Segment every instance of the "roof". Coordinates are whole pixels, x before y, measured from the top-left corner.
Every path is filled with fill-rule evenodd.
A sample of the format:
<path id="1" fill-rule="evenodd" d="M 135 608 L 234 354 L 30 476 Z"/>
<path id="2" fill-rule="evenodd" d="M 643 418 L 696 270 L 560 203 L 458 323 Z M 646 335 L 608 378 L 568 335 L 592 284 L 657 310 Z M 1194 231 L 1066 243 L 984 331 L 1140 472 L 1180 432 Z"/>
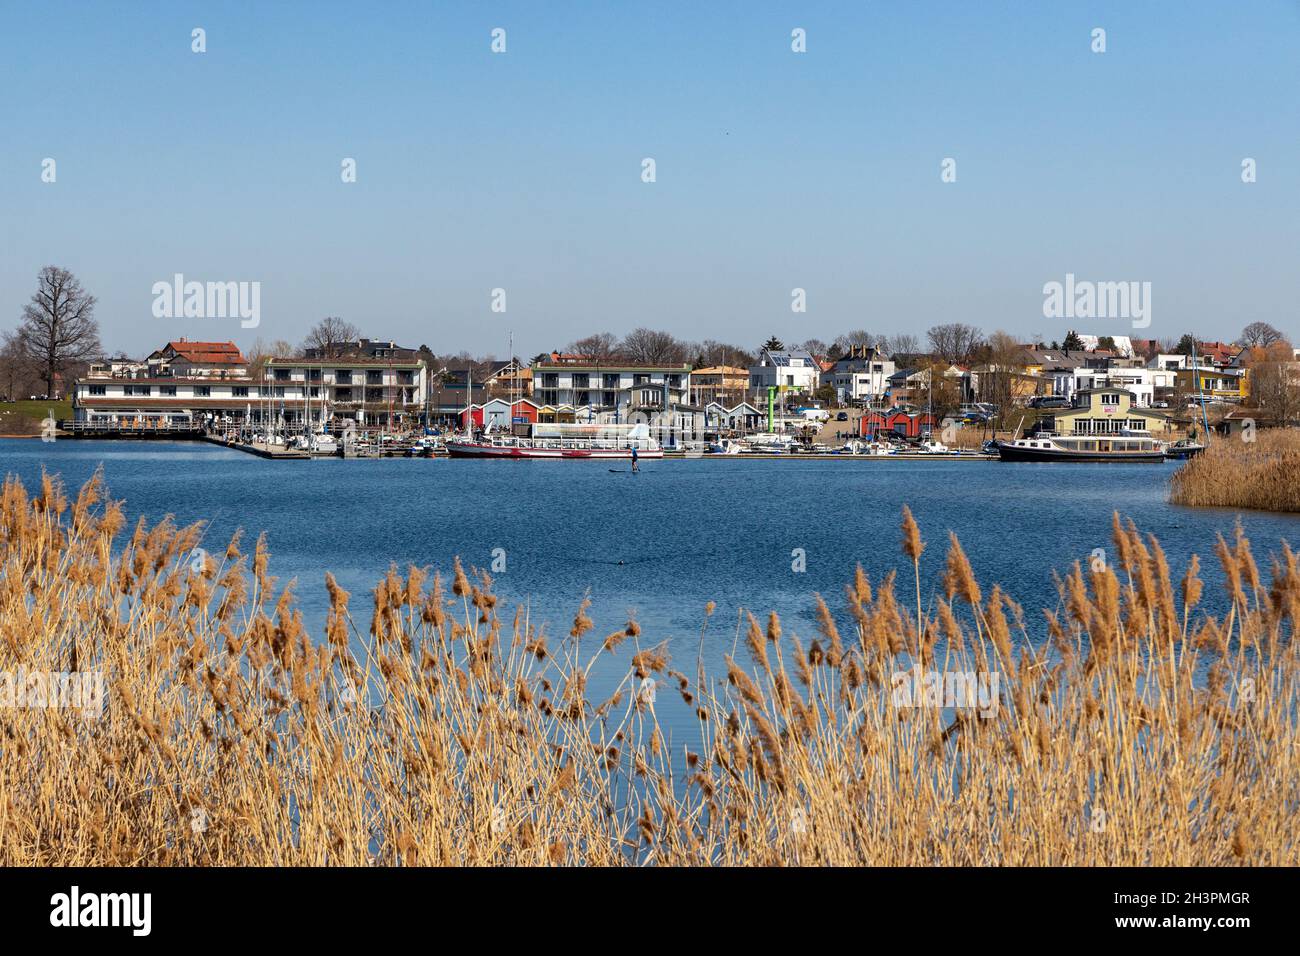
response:
<path id="1" fill-rule="evenodd" d="M 594 363 L 580 364 L 564 363 L 560 364 L 550 363 L 540 363 L 534 366 L 534 371 L 556 371 L 581 372 L 585 371 L 604 372 L 664 372 L 678 374 L 683 374 L 692 372 L 692 366 L 688 364 L 676 365 L 640 365 L 615 362 L 616 363 Z"/>
<path id="2" fill-rule="evenodd" d="M 1216 361 L 1226 363 L 1236 357 L 1242 351 L 1242 347 L 1231 343 L 1215 342 L 1196 342 L 1197 354 L 1207 356 Z"/>
<path id="3" fill-rule="evenodd" d="M 772 365 L 779 367 L 807 367 L 821 370 L 820 364 L 806 349 L 792 349 L 778 350 L 764 349 L 762 354 L 771 360 Z"/>
<path id="4" fill-rule="evenodd" d="M 710 366 L 693 369 L 692 375 L 717 375 L 748 376 L 748 370 L 745 368 L 732 366 L 720 365 L 718 366 Z"/>
<path id="5" fill-rule="evenodd" d="M 221 364 L 238 365 L 247 364 L 238 347 L 232 342 L 193 342 L 181 339 L 176 341 L 170 341 L 162 348 L 151 354 L 149 358 L 162 357 L 168 352 L 193 363 L 206 364 Z"/>

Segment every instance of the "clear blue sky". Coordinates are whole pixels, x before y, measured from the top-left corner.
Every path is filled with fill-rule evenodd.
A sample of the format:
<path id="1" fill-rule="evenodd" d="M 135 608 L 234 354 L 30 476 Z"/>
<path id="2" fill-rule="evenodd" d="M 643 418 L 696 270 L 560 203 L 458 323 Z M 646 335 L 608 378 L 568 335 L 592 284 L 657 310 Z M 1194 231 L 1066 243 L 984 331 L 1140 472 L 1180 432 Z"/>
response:
<path id="1" fill-rule="evenodd" d="M 954 320 L 1054 339 L 1064 325 L 1042 318 L 1042 284 L 1072 272 L 1081 278 L 1152 282 L 1152 336 L 1228 337 L 1261 318 L 1300 338 L 1300 1 L 1204 2 L 502 3 L 44 3 L 6 4 L 0 49 L 0 329 L 15 325 L 43 264 L 68 266 L 97 297 L 105 347 L 142 354 L 170 337 L 298 340 L 319 317 L 337 313 L 375 335 L 444 352 L 505 353 L 508 331 L 526 356 L 600 329 L 622 333 L 640 324 L 752 346 L 772 332 L 792 342 L 860 328 L 887 334 Z M 154 319 L 150 286 L 180 271 L 187 279 L 261 281 L 262 327 L 246 332 L 230 319 Z M 1102 334 L 1128 334 L 1125 321 L 1081 323 Z M 491 28 L 506 28 L 508 53 L 490 53 Z M 808 313 L 791 314 L 791 288 L 807 289 Z M 489 311 L 491 288 L 507 289 L 507 314 Z M 208 53 L 191 53 L 190 30 L 206 28 Z M 1258 183 L 1241 183 L 1242 158 L 1258 160 Z M 340 182 L 342 158 L 356 158 L 359 182 Z M 957 183 L 940 183 L 942 158 L 957 159 Z M 42 158 L 56 158 L 58 183 L 40 182 Z M 807 54 L 790 52 L 792 28 L 807 30 Z M 641 182 L 641 158 L 656 159 L 658 182 Z M 1107 29 L 1107 53 L 1092 53 L 1090 31 Z"/>

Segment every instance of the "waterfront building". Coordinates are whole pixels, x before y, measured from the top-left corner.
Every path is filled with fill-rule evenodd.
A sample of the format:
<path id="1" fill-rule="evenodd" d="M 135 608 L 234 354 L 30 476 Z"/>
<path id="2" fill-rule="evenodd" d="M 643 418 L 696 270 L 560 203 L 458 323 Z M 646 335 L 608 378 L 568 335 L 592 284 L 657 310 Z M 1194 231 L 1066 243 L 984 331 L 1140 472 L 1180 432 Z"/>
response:
<path id="1" fill-rule="evenodd" d="M 341 421 L 351 419 L 359 425 L 399 428 L 416 425 L 424 418 L 428 371 L 422 358 L 347 358 L 316 360 L 293 358 L 269 358 L 256 373 L 259 396 L 264 396 L 271 410 L 278 408 L 283 421 L 290 426 L 303 422 L 309 412 L 313 423 L 329 423 L 334 427 L 341 427 Z"/>
<path id="2" fill-rule="evenodd" d="M 1154 435 L 1167 433 L 1175 427 L 1168 416 L 1136 404 L 1134 392 L 1125 389 L 1106 387 L 1078 389 L 1074 397 L 1074 403 L 1070 408 L 1057 411 L 1045 422 L 1040 419 L 1040 424 L 1060 435 L 1112 435 L 1127 432 L 1149 432 Z"/>
<path id="3" fill-rule="evenodd" d="M 603 364 L 564 360 L 535 364 L 532 369 L 532 397 L 544 405 L 590 406 L 600 410 L 620 411 L 625 416 L 630 408 L 650 406 L 663 407 L 664 403 L 690 405 L 691 365 L 655 366 L 618 363 Z"/>
<path id="4" fill-rule="evenodd" d="M 233 342 L 192 342 L 182 338 L 165 344 L 142 361 L 113 359 L 91 364 L 85 375 L 73 381 L 72 400 L 74 427 L 90 430 L 111 429 L 126 431 L 198 431 L 207 423 L 244 411 L 256 389 L 249 374 L 249 364 Z"/>
<path id="5" fill-rule="evenodd" d="M 540 406 L 529 398 L 516 399 L 513 403 L 503 398 L 492 398 L 481 404 L 473 406 L 469 411 L 469 417 L 475 428 L 483 429 L 490 426 L 498 430 L 508 430 L 515 424 L 536 424 L 539 420 Z M 463 430 L 465 426 L 466 412 L 462 408 L 459 418 L 459 425 Z"/>
<path id="6" fill-rule="evenodd" d="M 690 384 L 695 404 L 707 406 L 717 403 L 731 405 L 743 400 L 749 386 L 749 371 L 744 368 L 722 365 L 702 367 L 694 369 L 691 374 Z"/>
<path id="7" fill-rule="evenodd" d="M 743 433 L 765 430 L 766 426 L 767 412 L 748 402 L 741 402 L 728 407 L 719 402 L 710 402 L 705 408 L 706 428 Z"/>
<path id="8" fill-rule="evenodd" d="M 858 436 L 872 440 L 880 437 L 893 436 L 908 438 L 918 438 L 933 431 L 937 418 L 926 411 L 895 407 L 887 410 L 869 410 L 858 418 Z"/>

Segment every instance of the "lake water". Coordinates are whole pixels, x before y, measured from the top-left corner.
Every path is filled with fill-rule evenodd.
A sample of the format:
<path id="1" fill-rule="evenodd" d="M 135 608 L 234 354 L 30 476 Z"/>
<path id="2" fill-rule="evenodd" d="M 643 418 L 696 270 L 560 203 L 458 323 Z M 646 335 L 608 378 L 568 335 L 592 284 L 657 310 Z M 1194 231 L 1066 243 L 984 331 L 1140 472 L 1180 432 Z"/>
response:
<path id="1" fill-rule="evenodd" d="M 422 459 L 272 461 L 201 443 L 0 440 L 0 470 L 34 485 L 43 468 L 62 475 L 71 493 L 102 464 L 111 495 L 124 500 L 127 516 L 210 522 L 206 545 L 219 553 L 237 526 L 246 530 L 246 550 L 260 530 L 268 532 L 272 572 L 283 582 L 297 577 L 299 604 L 317 633 L 324 621 L 326 569 L 351 592 L 361 628 L 369 622 L 369 590 L 393 562 L 449 570 L 456 554 L 468 565 L 490 567 L 494 549 L 505 549 L 506 570 L 493 576 L 506 604 L 526 604 L 555 637 L 566 634 L 583 593 L 590 592 L 597 636 L 618 628 L 633 612 L 643 628 L 643 646 L 672 638 L 680 665 L 693 662 L 706 602 L 718 603 L 710 633 L 733 628 L 738 608 L 781 613 L 786 631 L 812 637 L 813 592 L 821 592 L 835 612 L 843 611 L 843 588 L 859 562 L 875 584 L 889 569 L 898 569 L 910 592 L 910 569 L 899 550 L 900 509 L 910 504 L 928 546 L 922 561 L 924 601 L 938 593 L 949 529 L 957 532 L 983 586 L 998 582 L 1024 607 L 1031 634 L 1042 636 L 1041 608 L 1058 604 L 1051 574 L 1103 547 L 1111 556 L 1111 513 L 1116 510 L 1159 538 L 1177 575 L 1193 550 L 1201 555 L 1210 607 L 1220 579 L 1212 551 L 1216 531 L 1230 537 L 1239 515 L 1229 510 L 1190 510 L 1167 504 L 1167 481 L 1177 464 L 1005 464 L 999 462 L 703 459 L 644 462 L 641 474 L 611 473 L 609 463 Z M 1300 517 L 1247 512 L 1239 516 L 1262 566 L 1284 538 L 1300 545 Z M 710 643 L 709 664 L 718 665 L 729 639 Z M 803 551 L 807 571 L 792 571 L 796 548 Z"/>

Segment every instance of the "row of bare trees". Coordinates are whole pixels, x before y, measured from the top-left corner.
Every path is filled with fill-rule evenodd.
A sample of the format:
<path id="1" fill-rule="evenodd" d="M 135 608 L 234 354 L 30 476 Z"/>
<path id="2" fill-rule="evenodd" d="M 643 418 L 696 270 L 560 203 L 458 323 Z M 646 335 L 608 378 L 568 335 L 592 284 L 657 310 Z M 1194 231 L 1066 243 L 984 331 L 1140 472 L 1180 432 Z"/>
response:
<path id="1" fill-rule="evenodd" d="M 665 366 L 689 363 L 697 367 L 725 365 L 745 368 L 755 363 L 754 353 L 735 345 L 710 339 L 699 342 L 691 342 L 679 339 L 670 333 L 640 326 L 621 338 L 607 332 L 598 332 L 579 339 L 566 346 L 565 351 L 571 354 L 583 356 L 598 363 L 628 362 L 632 364 Z"/>

